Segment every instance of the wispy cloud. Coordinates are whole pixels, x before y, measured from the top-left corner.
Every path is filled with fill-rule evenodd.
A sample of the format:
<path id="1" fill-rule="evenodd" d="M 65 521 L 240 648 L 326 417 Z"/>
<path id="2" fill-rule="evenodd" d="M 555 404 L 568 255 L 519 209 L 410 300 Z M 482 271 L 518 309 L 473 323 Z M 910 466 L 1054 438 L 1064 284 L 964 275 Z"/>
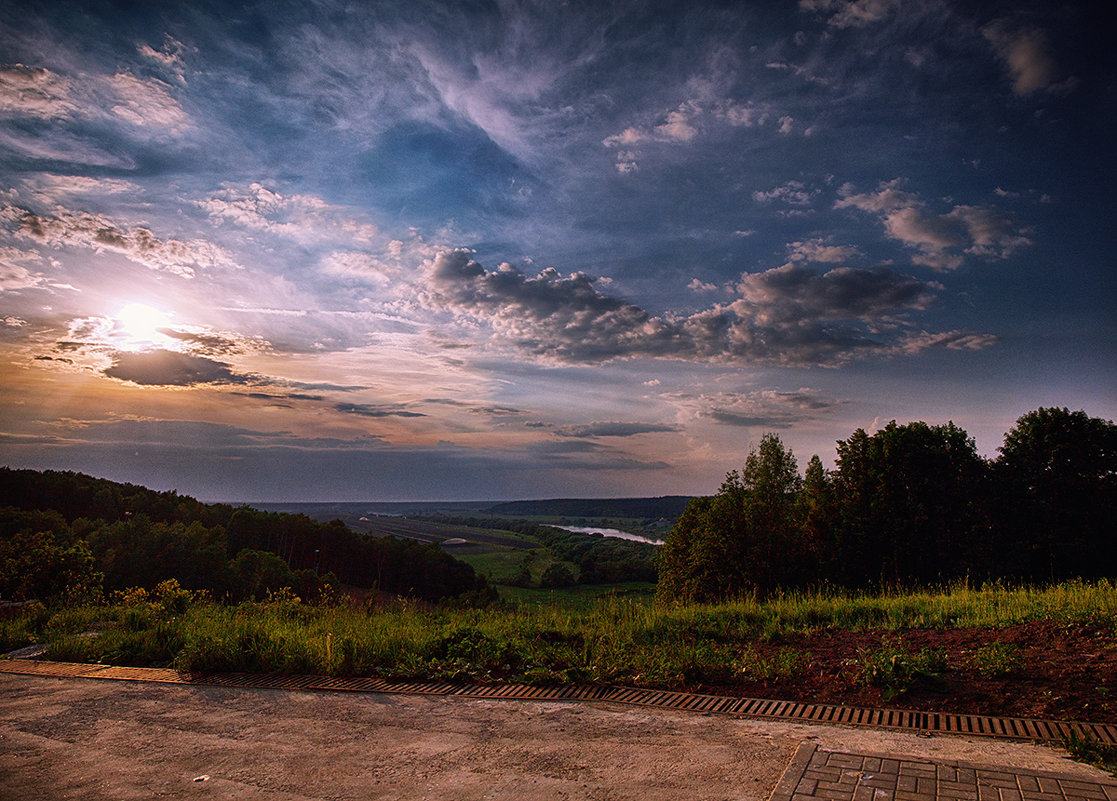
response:
<path id="1" fill-rule="evenodd" d="M 0 67 L 0 113 L 49 119 L 66 118 L 79 112 L 79 106 L 72 98 L 72 85 L 69 79 L 44 68 L 17 64 Z"/>
<path id="2" fill-rule="evenodd" d="M 829 14 L 828 25 L 839 29 L 850 28 L 862 28 L 886 18 L 901 7 L 901 0 L 799 0 L 799 6 L 802 10 Z"/>
<path id="3" fill-rule="evenodd" d="M 379 234 L 376 225 L 359 220 L 356 213 L 328 203 L 319 197 L 306 194 L 285 195 L 256 182 L 243 188 L 228 186 L 212 197 L 196 202 L 215 222 L 233 224 L 240 227 L 289 237 L 302 241 L 312 241 L 342 237 L 346 240 L 368 243 Z"/>
<path id="4" fill-rule="evenodd" d="M 149 269 L 171 273 L 183 278 L 193 278 L 197 270 L 229 269 L 238 266 L 223 249 L 209 241 L 201 239 L 181 240 L 172 238 L 162 239 L 146 226 L 120 227 L 105 216 L 55 207 L 53 214 L 38 214 L 10 203 L 0 203 L 0 223 L 6 224 L 21 239 L 51 248 L 76 247 L 95 251 L 116 253 Z"/>

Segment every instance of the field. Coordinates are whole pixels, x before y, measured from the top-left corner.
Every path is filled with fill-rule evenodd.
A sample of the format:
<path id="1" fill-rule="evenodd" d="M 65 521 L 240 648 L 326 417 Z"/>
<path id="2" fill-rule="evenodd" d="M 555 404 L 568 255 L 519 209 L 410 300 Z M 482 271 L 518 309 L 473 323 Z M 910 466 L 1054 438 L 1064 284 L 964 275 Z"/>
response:
<path id="1" fill-rule="evenodd" d="M 504 606 L 485 609 L 426 608 L 402 602 L 362 609 L 347 603 L 308 605 L 281 594 L 267 602 L 222 606 L 198 600 L 170 585 L 156 595 L 118 598 L 116 604 L 52 610 L 37 606 L 0 623 L 0 648 L 6 651 L 35 642 L 50 643 L 48 659 L 175 667 L 203 671 L 251 671 L 392 676 L 470 681 L 577 682 L 679 688 L 747 696 L 963 712 L 1117 722 L 1117 588 L 1104 583 L 1068 583 L 1044 589 L 950 588 L 940 592 L 870 597 L 835 594 L 797 594 L 762 602 L 747 599 L 723 605 L 670 607 L 651 603 L 647 585 L 563 590 L 513 590 Z"/>

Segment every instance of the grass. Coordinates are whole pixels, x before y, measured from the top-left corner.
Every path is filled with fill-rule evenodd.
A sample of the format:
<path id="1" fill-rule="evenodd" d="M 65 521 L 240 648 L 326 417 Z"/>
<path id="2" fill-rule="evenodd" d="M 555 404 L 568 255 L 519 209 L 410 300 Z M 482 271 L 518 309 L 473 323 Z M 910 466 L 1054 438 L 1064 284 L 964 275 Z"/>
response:
<path id="1" fill-rule="evenodd" d="M 528 550 L 524 549 L 513 549 L 509 548 L 478 553 L 454 553 L 455 558 L 467 563 L 478 573 L 484 575 L 491 581 L 500 584 L 510 580 L 518 575 L 525 560 L 531 554 L 535 554 L 537 559 L 542 559 L 547 553 L 546 549 L 538 548 Z"/>
<path id="2" fill-rule="evenodd" d="M 856 655 L 862 681 L 899 694 L 921 682 L 932 682 L 944 666 L 940 654 L 906 651 L 898 634 L 911 628 L 999 627 L 1041 619 L 1061 623 L 1086 622 L 1117 631 L 1117 586 L 1104 582 L 1077 582 L 1044 589 L 971 588 L 960 586 L 933 593 L 875 597 L 831 593 L 791 594 L 764 602 L 749 598 L 726 604 L 676 607 L 651 604 L 650 585 L 622 585 L 603 595 L 603 588 L 582 586 L 559 590 L 508 589 L 504 609 L 425 609 L 405 602 L 371 611 L 349 606 L 310 606 L 282 594 L 268 602 L 223 606 L 203 601 L 184 603 L 181 593 L 121 596 L 111 605 L 49 610 L 39 606 L 0 624 L 0 639 L 6 650 L 37 642 L 51 642 L 50 659 L 175 667 L 203 671 L 248 671 L 533 682 L 590 682 L 664 686 L 791 677 L 810 668 L 810 654 L 780 644 L 792 634 L 835 628 L 884 630 L 898 635 Z M 989 647 L 972 655 L 979 667 L 994 676 L 1020 667 L 1012 648 Z M 762 655 L 757 643 L 768 643 Z"/>

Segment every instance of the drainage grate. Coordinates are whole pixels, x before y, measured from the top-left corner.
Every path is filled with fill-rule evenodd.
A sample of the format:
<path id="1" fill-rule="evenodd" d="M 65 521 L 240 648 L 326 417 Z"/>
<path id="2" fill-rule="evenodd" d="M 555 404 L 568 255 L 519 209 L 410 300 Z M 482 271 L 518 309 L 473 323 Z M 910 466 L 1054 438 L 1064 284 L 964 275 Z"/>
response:
<path id="1" fill-rule="evenodd" d="M 648 707 L 808 723 L 834 724 L 1041 741 L 1059 741 L 1073 733 L 1117 746 L 1117 725 L 1075 721 L 1071 722 L 866 708 L 762 699 L 741 698 L 670 691 L 596 685 L 536 686 L 517 684 L 478 685 L 371 678 L 343 678 L 305 675 L 228 673 L 192 674 L 169 669 L 120 667 L 99 665 L 13 659 L 0 661 L 0 672 L 63 678 L 92 678 L 207 685 L 221 687 L 284 690 L 416 694 L 484 699 L 576 701 L 601 701 Z"/>

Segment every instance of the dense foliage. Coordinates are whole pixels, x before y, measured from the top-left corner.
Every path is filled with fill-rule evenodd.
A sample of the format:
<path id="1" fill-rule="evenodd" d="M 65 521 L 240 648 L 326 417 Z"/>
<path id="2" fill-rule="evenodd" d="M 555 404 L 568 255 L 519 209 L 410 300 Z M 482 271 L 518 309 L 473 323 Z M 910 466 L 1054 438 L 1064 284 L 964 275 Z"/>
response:
<path id="1" fill-rule="evenodd" d="M 536 537 L 554 553 L 557 558 L 577 565 L 579 569 L 579 584 L 597 584 L 642 581 L 654 582 L 656 578 L 655 557 L 657 546 L 649 544 L 596 534 L 575 533 L 552 527 L 542 526 L 537 529 Z"/>
<path id="2" fill-rule="evenodd" d="M 526 535 L 551 551 L 555 559 L 574 564 L 578 569 L 577 578 L 566 568 L 555 567 L 550 576 L 543 575 L 541 586 L 554 588 L 575 584 L 600 584 L 656 581 L 656 554 L 658 546 L 647 543 L 595 534 L 576 533 L 552 526 L 543 525 L 524 520 L 502 520 L 498 523 L 502 529 Z M 424 516 L 418 518 L 454 525 L 480 529 L 493 528 L 494 519 L 445 514 Z M 520 586 L 530 586 L 530 575 L 525 568 L 520 578 L 514 583 Z"/>
<path id="3" fill-rule="evenodd" d="M 257 598 L 284 586 L 311 598 L 327 583 L 374 589 L 390 594 L 432 600 L 472 593 L 482 596 L 490 593 L 484 579 L 437 547 L 403 539 L 362 537 L 339 522 L 320 523 L 303 516 L 218 504 L 208 505 L 173 492 L 159 492 L 69 472 L 0 469 L 0 599 L 50 598 L 65 594 L 87 595 L 133 587 L 151 587 L 172 578 L 189 590 L 209 590 L 215 597 L 233 600 Z"/>
<path id="4" fill-rule="evenodd" d="M 963 579 L 1044 582 L 1117 576 L 1117 538 L 1112 515 L 1117 505 L 1117 424 L 1063 408 L 1042 408 L 1021 417 L 1007 435 L 997 460 L 981 459 L 967 433 L 951 423 L 934 427 L 921 421 L 899 426 L 895 421 L 871 435 L 860 429 L 837 445 L 837 468 L 829 474 L 815 456 L 801 479 L 794 456 L 773 433 L 766 436 L 748 457 L 742 473 L 731 472 L 715 496 L 693 499 L 675 525 L 660 555 L 658 597 L 671 601 L 710 601 L 749 593 L 768 594 L 778 590 L 827 584 L 862 589 L 940 584 Z"/>

